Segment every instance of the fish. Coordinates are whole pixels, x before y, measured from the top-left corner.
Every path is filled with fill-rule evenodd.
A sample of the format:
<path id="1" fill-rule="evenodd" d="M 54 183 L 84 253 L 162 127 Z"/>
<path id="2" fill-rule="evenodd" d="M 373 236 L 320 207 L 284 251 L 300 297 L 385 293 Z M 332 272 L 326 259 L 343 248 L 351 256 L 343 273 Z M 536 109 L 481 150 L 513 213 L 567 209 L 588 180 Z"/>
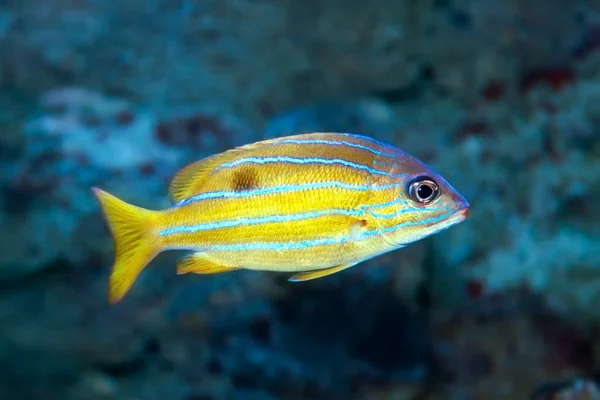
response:
<path id="1" fill-rule="evenodd" d="M 111 304 L 119 302 L 129 291 L 144 268 L 161 252 L 174 250 L 187 252 L 176 262 L 176 274 L 214 274 L 232 272 L 240 269 L 289 273 L 289 282 L 301 282 L 326 277 L 388 252 L 398 249 L 447 229 L 466 220 L 470 203 L 440 175 L 419 159 L 392 145 L 361 134 L 328 132 L 314 132 L 268 139 L 236 147 L 189 164 L 175 174 L 168 188 L 170 206 L 161 210 L 152 210 L 132 205 L 97 187 L 91 188 L 99 204 L 114 242 L 114 261 L 108 281 L 108 299 Z"/>

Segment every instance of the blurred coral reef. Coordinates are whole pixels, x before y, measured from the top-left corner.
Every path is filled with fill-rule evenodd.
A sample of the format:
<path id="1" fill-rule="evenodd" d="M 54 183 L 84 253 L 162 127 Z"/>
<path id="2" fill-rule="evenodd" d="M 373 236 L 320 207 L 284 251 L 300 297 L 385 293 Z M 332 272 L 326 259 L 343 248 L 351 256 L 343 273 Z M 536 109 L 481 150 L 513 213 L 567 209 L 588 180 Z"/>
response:
<path id="1" fill-rule="evenodd" d="M 555 0 L 281 1 L 266 0 L 132 1 L 9 0 L 0 4 L 0 125 L 0 205 L 0 372 L 0 399 L 118 400 L 261 400 L 282 399 L 457 400 L 486 399 L 579 400 L 600 399 L 600 223 L 600 2 Z M 189 162 L 229 148 L 265 138 L 310 131 L 358 132 L 394 143 L 438 169 L 473 204 L 468 220 L 451 230 L 322 280 L 292 285 L 282 275 L 247 271 L 211 276 L 176 276 L 172 254 L 162 255 L 141 275 L 126 300 L 112 308 L 106 302 L 106 284 L 112 258 L 112 242 L 89 188 L 97 185 L 134 204 L 156 209 L 167 205 L 166 187 L 175 172 Z"/>

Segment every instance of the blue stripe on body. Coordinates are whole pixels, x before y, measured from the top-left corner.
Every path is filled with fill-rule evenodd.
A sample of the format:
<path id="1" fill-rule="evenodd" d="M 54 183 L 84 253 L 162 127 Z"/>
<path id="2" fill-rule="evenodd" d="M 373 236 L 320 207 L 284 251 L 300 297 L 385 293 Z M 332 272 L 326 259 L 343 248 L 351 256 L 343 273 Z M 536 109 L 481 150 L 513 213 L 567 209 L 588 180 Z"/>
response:
<path id="1" fill-rule="evenodd" d="M 228 191 L 207 192 L 185 199 L 173 206 L 176 207 L 199 201 L 211 199 L 238 198 L 242 198 L 279 193 L 288 193 L 305 190 L 310 190 L 335 187 L 344 189 L 361 191 L 372 190 L 376 191 L 402 187 L 405 183 L 398 183 L 376 186 L 370 185 L 355 185 L 337 181 L 328 181 L 326 182 L 317 182 L 306 184 L 285 185 L 269 187 L 240 192 Z"/>
<path id="2" fill-rule="evenodd" d="M 383 147 L 391 147 L 391 145 L 371 137 L 359 134 L 349 133 L 339 133 L 339 135 L 353 138 L 360 139 L 376 144 Z"/>
<path id="3" fill-rule="evenodd" d="M 368 146 L 356 143 L 345 141 L 344 140 L 340 141 L 320 139 L 285 139 L 280 141 L 272 143 L 272 145 L 287 144 L 320 144 L 336 146 L 346 146 L 366 150 L 376 155 L 384 157 L 390 157 L 397 161 L 397 155 L 392 153 L 387 153 L 376 150 Z"/>
<path id="4" fill-rule="evenodd" d="M 289 222 L 310 219 L 328 215 L 336 215 L 353 216 L 357 217 L 364 216 L 368 211 L 373 217 L 384 219 L 388 219 L 396 217 L 414 210 L 409 208 L 399 209 L 392 213 L 388 213 L 384 214 L 370 211 L 374 209 L 387 207 L 397 205 L 405 204 L 407 200 L 397 199 L 396 201 L 375 205 L 362 207 L 358 210 L 336 209 L 323 210 L 292 214 L 286 214 L 272 215 L 263 217 L 245 218 L 239 218 L 232 220 L 227 220 L 190 225 L 176 226 L 159 231 L 159 236 L 168 236 L 173 234 L 186 233 L 193 233 L 202 231 L 242 226 L 257 225 L 267 223 Z M 440 208 L 433 209 L 430 208 L 431 212 Z"/>
<path id="5" fill-rule="evenodd" d="M 265 223 L 284 222 L 288 222 L 309 219 L 327 215 L 335 215 L 335 214 L 351 216 L 358 216 L 364 214 L 364 211 L 356 210 L 331 209 L 329 210 L 324 210 L 293 214 L 272 215 L 264 217 L 244 218 L 240 218 L 233 220 L 227 220 L 215 222 L 210 222 L 201 224 L 171 227 L 160 231 L 159 236 L 168 236 L 172 234 L 183 233 L 192 233 L 202 231 L 240 226 L 257 225 Z"/>
<path id="6" fill-rule="evenodd" d="M 286 250 L 303 249 L 316 246 L 337 244 L 350 242 L 350 236 L 340 236 L 342 237 L 324 238 L 299 242 L 258 242 L 238 244 L 220 245 L 209 245 L 211 251 L 239 251 L 262 250 L 276 250 L 274 251 Z M 441 221 L 453 214 L 455 210 L 451 210 L 437 217 L 432 217 L 418 222 L 406 221 L 384 229 L 368 231 L 363 234 L 365 237 L 369 237 L 393 232 L 401 228 L 411 226 L 429 223 L 436 223 Z"/>
<path id="7" fill-rule="evenodd" d="M 405 176 L 407 174 L 391 174 L 391 173 L 375 169 L 371 167 L 341 159 L 332 159 L 312 157 L 299 157 L 277 156 L 271 157 L 249 157 L 243 158 L 230 162 L 222 164 L 214 169 L 213 172 L 225 168 L 230 168 L 241 164 L 250 163 L 256 164 L 279 163 L 304 164 L 323 164 L 327 165 L 338 164 L 359 170 L 363 170 L 373 174 L 381 175 L 392 178 L 397 178 Z"/>

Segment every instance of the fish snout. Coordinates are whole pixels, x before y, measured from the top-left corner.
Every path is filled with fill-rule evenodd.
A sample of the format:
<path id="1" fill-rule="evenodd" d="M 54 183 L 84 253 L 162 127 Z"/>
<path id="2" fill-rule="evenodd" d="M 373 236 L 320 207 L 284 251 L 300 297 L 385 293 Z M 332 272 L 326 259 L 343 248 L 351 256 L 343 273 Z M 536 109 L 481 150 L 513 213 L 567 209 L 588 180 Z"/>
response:
<path id="1" fill-rule="evenodd" d="M 466 198 L 457 192 L 453 192 L 451 198 L 455 205 L 455 208 L 459 211 L 464 212 L 466 217 L 466 215 L 470 207 L 470 203 L 468 202 Z"/>

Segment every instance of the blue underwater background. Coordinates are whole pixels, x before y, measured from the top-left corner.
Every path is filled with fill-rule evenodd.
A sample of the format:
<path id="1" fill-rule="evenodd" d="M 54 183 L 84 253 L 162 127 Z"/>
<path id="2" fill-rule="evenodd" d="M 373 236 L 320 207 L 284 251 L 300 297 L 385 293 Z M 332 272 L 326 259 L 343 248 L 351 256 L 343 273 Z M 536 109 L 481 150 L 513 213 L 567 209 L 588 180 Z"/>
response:
<path id="1" fill-rule="evenodd" d="M 0 400 L 340 400 L 600 399 L 595 382 L 600 376 L 600 4 L 597 0 L 145 0 L 7 0 L 0 2 L 0 394 Z M 471 202 L 470 218 L 452 229 L 323 279 L 292 285 L 284 274 L 245 271 L 211 276 L 175 275 L 175 254 L 163 253 L 143 272 L 124 301 L 112 307 L 107 303 L 107 284 L 114 246 L 89 186 L 98 186 L 131 203 L 152 209 L 168 206 L 166 188 L 174 173 L 191 161 L 260 139 L 314 131 L 355 132 L 389 142 L 428 162 Z"/>

